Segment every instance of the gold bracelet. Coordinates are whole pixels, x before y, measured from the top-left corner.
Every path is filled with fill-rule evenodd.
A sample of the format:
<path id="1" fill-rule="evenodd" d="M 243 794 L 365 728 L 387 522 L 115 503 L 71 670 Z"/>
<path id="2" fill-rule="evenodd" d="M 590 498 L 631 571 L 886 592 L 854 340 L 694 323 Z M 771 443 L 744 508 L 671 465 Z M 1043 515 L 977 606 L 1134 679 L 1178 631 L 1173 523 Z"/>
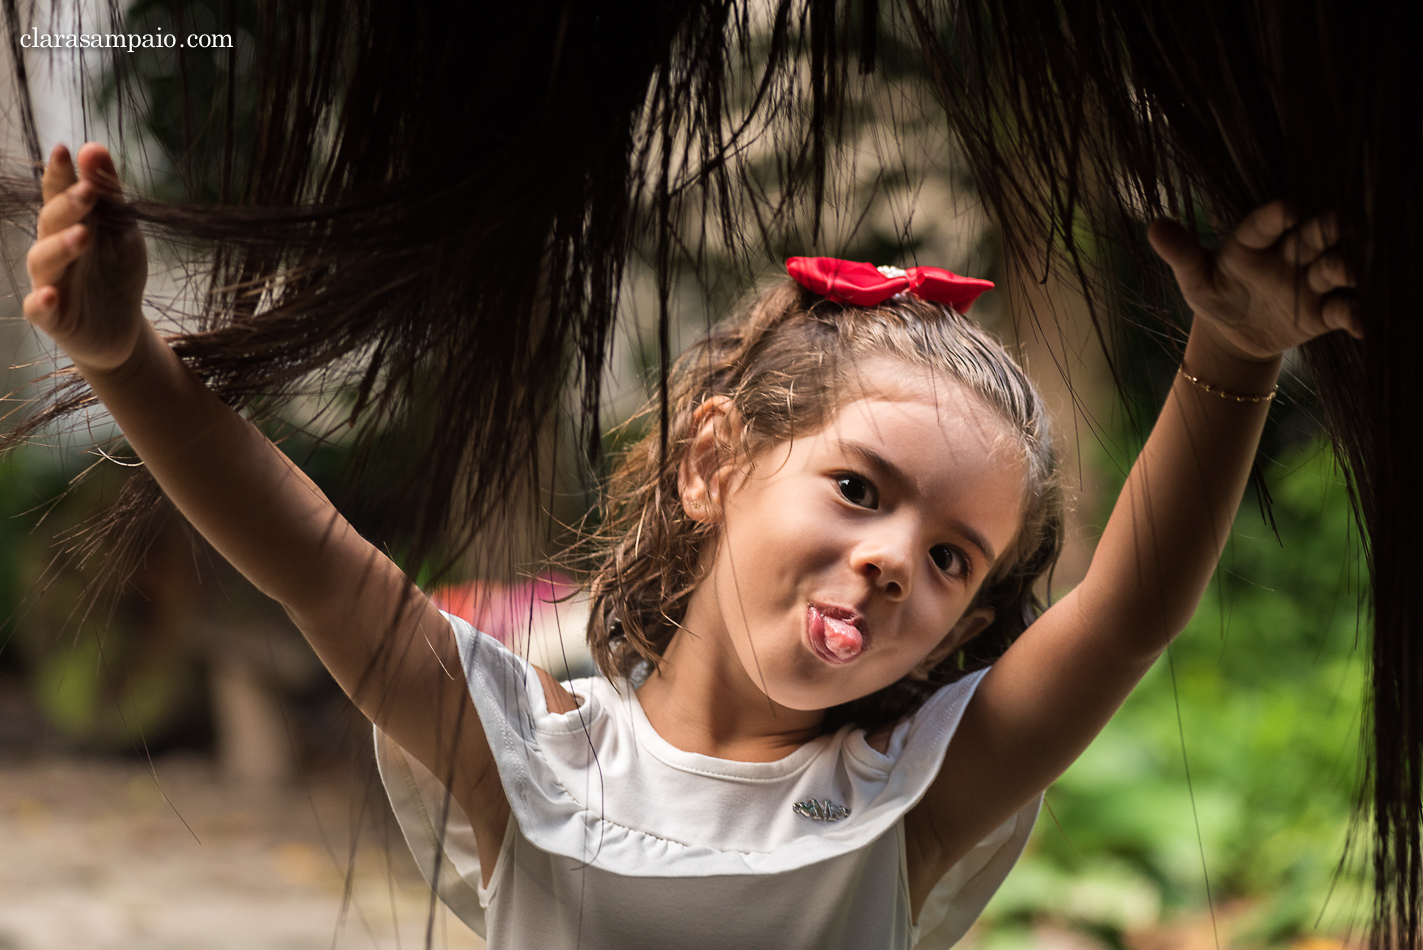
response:
<path id="1" fill-rule="evenodd" d="M 1278 391 L 1278 384 L 1267 395 L 1248 395 L 1235 393 L 1217 388 L 1202 380 L 1186 372 L 1183 366 L 1178 368 L 1178 374 L 1192 384 L 1208 393 L 1241 403 L 1255 403 L 1268 402 L 1274 399 Z"/>

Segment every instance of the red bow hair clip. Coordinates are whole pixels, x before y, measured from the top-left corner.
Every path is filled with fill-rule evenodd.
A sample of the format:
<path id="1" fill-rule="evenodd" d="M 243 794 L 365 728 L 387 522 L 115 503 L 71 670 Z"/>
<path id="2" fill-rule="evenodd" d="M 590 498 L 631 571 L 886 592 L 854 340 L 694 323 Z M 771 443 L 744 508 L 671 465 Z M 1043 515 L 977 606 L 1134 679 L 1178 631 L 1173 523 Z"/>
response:
<path id="1" fill-rule="evenodd" d="M 925 266 L 903 269 L 824 257 L 794 257 L 787 260 L 786 267 L 791 277 L 802 286 L 836 303 L 866 307 L 875 306 L 898 294 L 907 293 L 925 300 L 943 304 L 961 313 L 966 312 L 979 295 L 995 286 L 991 281 L 961 276 L 941 268 Z"/>

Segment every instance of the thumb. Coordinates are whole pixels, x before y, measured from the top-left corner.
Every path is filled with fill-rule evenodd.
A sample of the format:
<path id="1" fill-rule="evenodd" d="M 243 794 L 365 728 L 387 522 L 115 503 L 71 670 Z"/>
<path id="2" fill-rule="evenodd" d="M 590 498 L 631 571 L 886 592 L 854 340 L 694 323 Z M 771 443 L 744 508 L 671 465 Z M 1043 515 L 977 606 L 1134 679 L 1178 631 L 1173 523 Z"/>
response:
<path id="1" fill-rule="evenodd" d="M 1182 291 L 1209 286 L 1214 269 L 1214 260 L 1210 252 L 1185 228 L 1178 222 L 1168 219 L 1158 219 L 1149 226 L 1147 236 L 1154 250 L 1172 270 Z"/>
<path id="2" fill-rule="evenodd" d="M 49 285 L 35 289 L 22 300 L 23 313 L 30 324 L 57 342 L 59 335 L 59 325 L 61 316 L 60 305 L 60 294 L 58 288 Z"/>
<path id="3" fill-rule="evenodd" d="M 93 182 L 101 193 L 116 199 L 122 198 L 122 191 L 118 174 L 111 155 L 105 147 L 95 142 L 89 142 L 82 147 L 76 157 L 80 177 Z"/>

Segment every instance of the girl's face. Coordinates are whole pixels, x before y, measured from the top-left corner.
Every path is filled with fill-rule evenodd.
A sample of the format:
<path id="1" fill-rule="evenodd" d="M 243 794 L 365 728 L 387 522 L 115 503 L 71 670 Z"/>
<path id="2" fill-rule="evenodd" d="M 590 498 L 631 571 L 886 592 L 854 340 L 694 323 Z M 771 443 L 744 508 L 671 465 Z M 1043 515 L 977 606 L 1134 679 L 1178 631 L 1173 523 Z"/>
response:
<path id="1" fill-rule="evenodd" d="M 992 621 L 991 611 L 969 608 L 985 576 L 1013 542 L 1021 522 L 1023 468 L 1007 425 L 956 384 L 896 361 L 882 360 L 860 367 L 861 396 L 841 408 L 823 428 L 762 452 L 750 466 L 717 468 L 712 432 L 737 425 L 724 405 L 710 409 L 683 474 L 683 500 L 691 515 L 720 519 L 720 538 L 706 553 L 706 575 L 690 598 L 683 628 L 721 653 L 775 703 L 797 710 L 823 709 L 878 691 L 927 661 L 938 662 Z"/>

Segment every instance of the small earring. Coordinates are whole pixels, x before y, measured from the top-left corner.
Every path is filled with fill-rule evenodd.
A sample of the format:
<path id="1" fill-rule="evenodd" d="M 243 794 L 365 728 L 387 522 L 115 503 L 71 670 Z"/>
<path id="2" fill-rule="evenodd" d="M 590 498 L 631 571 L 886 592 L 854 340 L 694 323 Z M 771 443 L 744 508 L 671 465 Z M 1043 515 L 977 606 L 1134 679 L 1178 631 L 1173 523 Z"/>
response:
<path id="1" fill-rule="evenodd" d="M 703 510 L 703 504 L 699 501 L 691 501 L 688 505 L 690 509 L 695 511 L 699 511 Z"/>

